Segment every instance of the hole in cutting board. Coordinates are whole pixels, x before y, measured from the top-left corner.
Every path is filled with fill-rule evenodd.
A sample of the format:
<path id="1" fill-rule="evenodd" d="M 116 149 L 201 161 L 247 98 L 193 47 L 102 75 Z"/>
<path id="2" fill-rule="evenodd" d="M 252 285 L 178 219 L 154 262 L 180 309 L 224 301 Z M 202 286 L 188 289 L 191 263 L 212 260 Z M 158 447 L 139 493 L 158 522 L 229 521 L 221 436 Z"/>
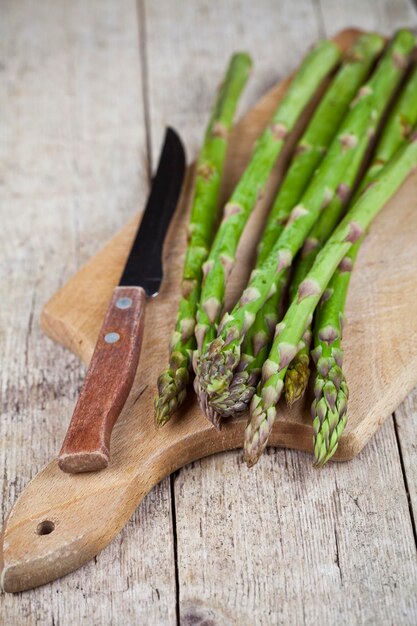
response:
<path id="1" fill-rule="evenodd" d="M 47 535 L 53 532 L 55 528 L 55 524 L 51 521 L 49 520 L 45 520 L 41 522 L 40 522 L 37 527 L 36 532 L 38 535 Z"/>

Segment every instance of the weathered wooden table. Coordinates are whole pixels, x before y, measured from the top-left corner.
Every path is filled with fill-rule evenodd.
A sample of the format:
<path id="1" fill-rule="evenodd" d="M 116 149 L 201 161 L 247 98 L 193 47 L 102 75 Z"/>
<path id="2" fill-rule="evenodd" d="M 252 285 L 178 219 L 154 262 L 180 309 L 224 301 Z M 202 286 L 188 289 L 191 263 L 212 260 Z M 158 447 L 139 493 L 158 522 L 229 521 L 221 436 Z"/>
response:
<path id="1" fill-rule="evenodd" d="M 84 373 L 76 358 L 44 337 L 37 326 L 41 305 L 142 205 L 166 123 L 181 130 L 191 159 L 196 154 L 214 90 L 229 55 L 235 49 L 248 49 L 254 57 L 255 70 L 241 109 L 247 108 L 270 86 L 295 68 L 306 49 L 319 37 L 352 25 L 389 33 L 401 25 L 415 25 L 417 13 L 407 0 L 263 0 L 195 1 L 72 0 L 3 0 L 0 11 L 1 87 L 0 192 L 1 214 L 0 243 L 0 326 L 2 417 L 0 425 L 3 518 L 27 482 L 59 449 Z M 50 585 L 23 594 L 0 596 L 0 622 L 11 626 L 23 624 L 95 624 L 200 625 L 405 624 L 417 624 L 417 578 L 415 513 L 417 509 L 417 392 L 404 403 L 355 461 L 314 471 L 309 455 L 286 450 L 270 450 L 250 472 L 241 463 L 239 453 L 230 453 L 197 462 L 165 480 L 149 494 L 121 535 L 88 566 Z"/>

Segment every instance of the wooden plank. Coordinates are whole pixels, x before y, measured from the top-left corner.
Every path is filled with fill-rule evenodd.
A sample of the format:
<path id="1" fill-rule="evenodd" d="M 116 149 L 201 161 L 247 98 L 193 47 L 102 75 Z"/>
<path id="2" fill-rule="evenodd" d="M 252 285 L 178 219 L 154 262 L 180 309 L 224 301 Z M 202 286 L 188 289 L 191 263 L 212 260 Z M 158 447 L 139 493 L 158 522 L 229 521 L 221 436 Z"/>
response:
<path id="1" fill-rule="evenodd" d="M 414 544 L 392 421 L 388 422 L 357 460 L 342 467 L 335 465 L 318 474 L 311 469 L 311 458 L 302 453 L 271 451 L 259 466 L 246 473 L 237 454 L 231 453 L 198 462 L 180 472 L 175 483 L 178 565 L 180 589 L 180 622 L 186 624 L 211 622 L 224 624 L 381 623 L 412 623 L 416 620 Z M 199 143 L 213 87 L 231 50 L 243 46 L 254 54 L 256 83 L 244 104 L 296 65 L 294 61 L 317 36 L 318 32 L 332 34 L 350 25 L 388 32 L 400 25 L 409 24 L 413 14 L 406 1 L 337 3 L 321 1 L 321 12 L 314 16 L 308 3 L 252 3 L 250 9 L 234 3 L 163 3 L 147 3 L 149 90 L 153 142 L 158 144 L 164 123 L 171 121 L 179 126 L 193 155 Z M 172 56 L 171 37 L 175 37 L 175 60 Z"/>
<path id="2" fill-rule="evenodd" d="M 181 471 L 175 481 L 176 511 L 180 582 L 181 624 L 199 624 L 211 619 L 214 624 L 268 625 L 333 624 L 411 624 L 417 621 L 417 566 L 408 509 L 392 422 L 386 423 L 359 457 L 347 464 L 331 464 L 321 471 L 314 470 L 308 454 L 285 450 L 270 450 L 261 460 L 255 471 L 244 468 L 238 455 L 230 453 L 196 462 Z"/>
<path id="3" fill-rule="evenodd" d="M 0 253 L 1 281 L 0 327 L 2 414 L 0 429 L 0 456 L 3 518 L 27 482 L 59 449 L 84 372 L 77 359 L 45 338 L 37 327 L 40 308 L 50 295 L 135 212 L 145 197 L 147 186 L 147 155 L 139 57 L 136 7 L 133 0 L 103 0 L 64 2 L 27 0 L 20 2 L 3 2 L 0 22 L 2 139 L 0 143 L 2 224 Z M 118 539 L 89 566 L 59 582 L 19 596 L 1 594 L 1 619 L 3 623 L 116 624 L 121 616 L 126 623 L 170 624 L 175 622 L 175 590 L 169 484 L 167 479 L 149 495 Z"/>
<path id="4" fill-rule="evenodd" d="M 350 0 L 346 2 L 336 2 L 332 0 L 318 0 L 319 13 L 326 34 L 330 36 L 337 32 L 342 28 L 355 27 L 365 30 L 372 30 L 389 35 L 400 27 L 416 27 L 417 13 L 412 0 L 397 0 L 393 1 L 387 0 Z"/>

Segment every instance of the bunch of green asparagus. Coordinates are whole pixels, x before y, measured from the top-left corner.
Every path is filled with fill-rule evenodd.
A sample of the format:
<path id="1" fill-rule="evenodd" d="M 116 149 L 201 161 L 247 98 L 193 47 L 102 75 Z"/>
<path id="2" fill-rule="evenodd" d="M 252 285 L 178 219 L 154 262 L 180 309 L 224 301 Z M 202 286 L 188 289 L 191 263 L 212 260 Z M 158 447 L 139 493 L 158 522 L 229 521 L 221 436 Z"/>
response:
<path id="1" fill-rule="evenodd" d="M 366 231 L 375 217 L 417 164 L 417 69 L 413 61 L 416 36 L 406 29 L 398 31 L 387 44 L 378 34 L 361 34 L 344 55 L 333 42 L 322 40 L 305 58 L 268 125 L 255 145 L 247 167 L 225 205 L 220 219 L 219 195 L 229 135 L 238 101 L 251 67 L 250 57 L 242 52 L 233 56 L 212 111 L 197 165 L 194 197 L 189 226 L 189 241 L 184 265 L 181 300 L 170 348 L 169 367 L 158 378 L 158 396 L 155 402 L 156 424 L 162 427 L 182 404 L 194 369 L 194 387 L 202 412 L 219 429 L 223 418 L 234 416 L 251 407 L 244 443 L 244 458 L 249 466 L 255 464 L 264 450 L 277 414 L 277 405 L 283 392 L 289 406 L 305 395 L 313 360 L 315 374 L 312 419 L 314 431 L 313 447 L 316 466 L 324 465 L 335 453 L 347 421 L 348 386 L 343 371 L 342 326 L 350 276 Z M 259 242 L 256 262 L 247 285 L 232 310 L 224 311 L 225 290 L 243 230 L 290 135 L 300 124 L 301 115 L 312 102 L 316 102 L 313 114 L 297 144 L 274 201 Z"/>

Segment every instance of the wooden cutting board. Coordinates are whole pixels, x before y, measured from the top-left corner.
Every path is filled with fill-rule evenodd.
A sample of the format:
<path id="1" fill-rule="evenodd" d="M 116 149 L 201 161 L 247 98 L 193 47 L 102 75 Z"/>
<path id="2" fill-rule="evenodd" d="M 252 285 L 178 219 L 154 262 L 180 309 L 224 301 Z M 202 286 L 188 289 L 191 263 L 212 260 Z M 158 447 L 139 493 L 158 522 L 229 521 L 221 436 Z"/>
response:
<path id="1" fill-rule="evenodd" d="M 180 414 L 159 431 L 154 428 L 153 403 L 157 376 L 167 361 L 167 346 L 177 307 L 180 278 L 185 247 L 185 229 L 192 191 L 192 171 L 190 167 L 179 207 L 166 243 L 164 259 L 166 272 L 160 295 L 147 305 L 144 343 L 135 383 L 125 408 L 113 432 L 110 467 L 97 474 L 71 475 L 60 472 L 55 459 L 31 481 L 13 507 L 4 529 L 2 586 L 7 591 L 19 591 L 45 583 L 76 569 L 103 549 L 126 523 L 141 500 L 163 477 L 193 460 L 225 450 L 241 447 L 246 416 L 226 422 L 219 434 L 201 415 L 192 394 Z M 376 220 L 362 248 L 353 276 L 347 307 L 347 325 L 344 339 L 346 372 L 350 388 L 349 421 L 336 456 L 338 461 L 351 460 L 417 383 L 417 315 L 414 315 L 417 283 L 417 255 L 415 251 L 417 227 L 417 177 L 416 173 L 406 183 Z M 109 298 L 117 282 L 138 222 L 136 217 L 91 261 L 48 302 L 43 311 L 41 323 L 47 334 L 70 349 L 86 362 L 90 359 Z M 286 80 L 270 91 L 236 126 L 232 134 L 223 194 L 226 198 L 247 162 L 254 141 L 263 129 L 286 89 Z M 285 155 L 276 170 L 263 200 L 251 218 L 240 246 L 235 270 L 230 280 L 228 302 L 233 304 L 248 276 L 254 257 L 254 246 L 283 169 Z M 290 411 L 282 406 L 270 440 L 271 445 L 312 451 L 312 431 L 308 398 Z M 344 49 L 352 43 L 358 31 L 346 30 L 335 38 Z"/>

